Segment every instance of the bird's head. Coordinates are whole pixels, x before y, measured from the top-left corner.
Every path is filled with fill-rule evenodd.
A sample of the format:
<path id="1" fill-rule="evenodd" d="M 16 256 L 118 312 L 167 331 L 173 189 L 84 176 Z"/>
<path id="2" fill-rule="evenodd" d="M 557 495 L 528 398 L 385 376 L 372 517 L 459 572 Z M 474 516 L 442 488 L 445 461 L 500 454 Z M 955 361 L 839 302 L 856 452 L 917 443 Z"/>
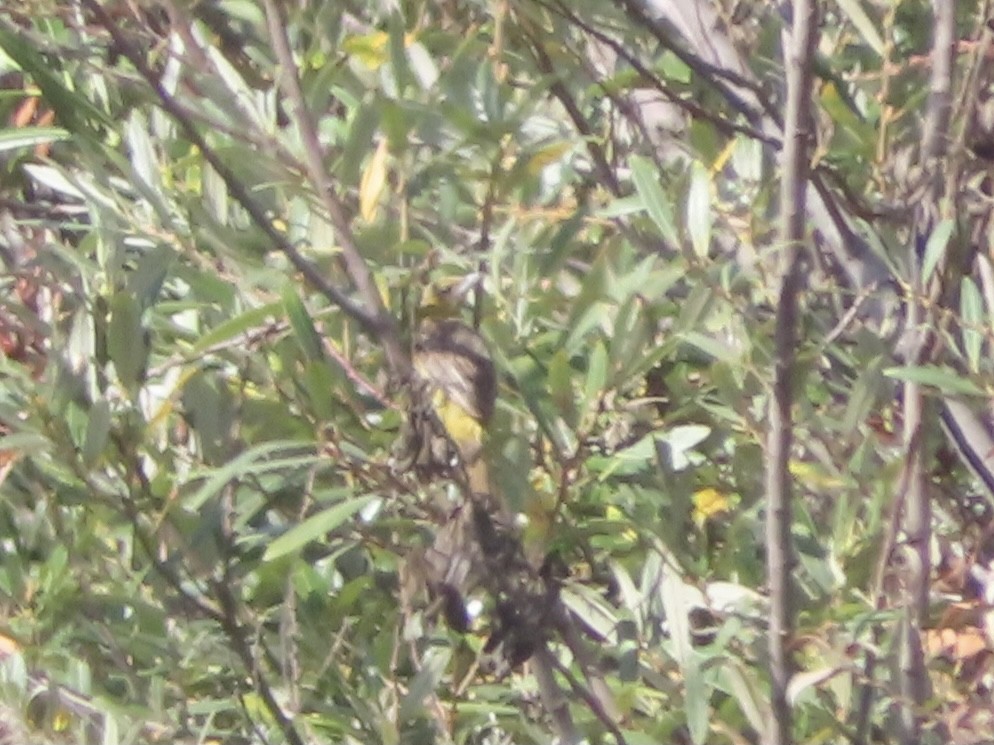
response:
<path id="1" fill-rule="evenodd" d="M 473 292 L 481 285 L 483 278 L 481 272 L 475 271 L 463 276 L 447 276 L 431 281 L 425 288 L 418 311 L 418 316 L 422 319 L 437 319 L 455 318 L 461 315 L 462 310 L 470 304 L 470 298 Z"/>

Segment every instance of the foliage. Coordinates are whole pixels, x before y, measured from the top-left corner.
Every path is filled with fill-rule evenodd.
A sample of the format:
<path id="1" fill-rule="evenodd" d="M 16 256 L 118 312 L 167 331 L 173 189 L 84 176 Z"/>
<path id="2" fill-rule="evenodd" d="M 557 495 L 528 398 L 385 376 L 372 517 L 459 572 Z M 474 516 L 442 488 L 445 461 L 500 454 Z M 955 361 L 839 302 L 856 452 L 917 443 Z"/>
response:
<path id="1" fill-rule="evenodd" d="M 124 48 L 88 8 L 23 0 L 0 13 L 1 146 L 0 237 L 8 270 L 0 326 L 3 348 L 0 596 L 9 648 L 0 684 L 26 729 L 53 742 L 550 742 L 552 723 L 531 667 L 501 676 L 481 665 L 489 611 L 464 635 L 449 629 L 405 583 L 406 557 L 432 540 L 432 508 L 447 489 L 389 468 L 405 395 L 388 373 L 381 341 L 303 278 L 159 96 L 168 96 L 292 246 L 337 286 L 348 286 L 339 231 L 309 176 L 299 112 L 287 96 L 263 7 L 257 3 L 103 4 L 127 42 Z M 613 742 L 613 714 L 627 743 L 760 741 L 768 713 L 764 626 L 763 456 L 776 288 L 776 168 L 770 136 L 723 94 L 721 75 L 700 70 L 628 3 L 519 1 L 489 3 L 295 3 L 282 10 L 308 113 L 316 121 L 325 170 L 352 217 L 349 227 L 382 296 L 408 339 L 427 278 L 484 272 L 483 330 L 503 380 L 488 455 L 531 559 L 555 556 L 567 570 L 560 597 L 579 620 L 618 711 L 604 715 L 577 691 L 590 681 L 569 647 L 552 644 L 576 728 L 591 742 Z M 927 274 L 951 282 L 937 326 L 945 355 L 925 365 L 904 364 L 895 354 L 893 286 L 907 286 L 908 219 L 929 69 L 926 3 L 828 3 L 819 58 L 814 166 L 889 277 L 864 294 L 844 284 L 814 231 L 811 274 L 803 303 L 794 448 L 798 674 L 793 692 L 798 740 L 845 741 L 857 728 L 865 649 L 895 667 L 899 608 L 877 606 L 873 586 L 901 472 L 893 381 L 914 380 L 979 408 L 990 389 L 991 294 L 974 272 L 956 269 L 986 215 L 951 210 L 924 250 Z M 767 92 L 782 81 L 781 17 L 765 4 L 713 4 Z M 982 492 L 934 429 L 927 432 L 938 536 L 979 532 L 965 505 Z M 976 700 L 977 690 L 937 662 L 930 724 Z M 958 69 L 972 64 L 980 7 L 960 3 Z M 895 694 L 879 676 L 871 721 L 885 731 Z M 134 47 L 156 76 L 148 81 L 127 55 Z M 980 169 L 966 165 L 962 181 L 982 191 Z"/>

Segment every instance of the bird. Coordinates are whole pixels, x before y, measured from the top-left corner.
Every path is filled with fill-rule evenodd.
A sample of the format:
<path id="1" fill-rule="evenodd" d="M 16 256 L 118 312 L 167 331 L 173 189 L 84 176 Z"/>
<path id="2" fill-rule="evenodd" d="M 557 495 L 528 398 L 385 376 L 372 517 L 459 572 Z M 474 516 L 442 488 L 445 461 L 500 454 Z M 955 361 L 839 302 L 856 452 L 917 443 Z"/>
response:
<path id="1" fill-rule="evenodd" d="M 484 494 L 490 491 L 489 478 L 483 453 L 485 435 L 494 413 L 497 391 L 497 378 L 494 364 L 486 343 L 481 334 L 460 318 L 468 293 L 480 284 L 479 273 L 472 273 L 465 277 L 432 284 L 426 290 L 418 315 L 420 320 L 414 342 L 412 360 L 416 383 L 420 385 L 433 414 L 455 452 L 446 454 L 446 448 L 437 443 L 437 438 L 429 438 L 431 459 L 446 461 L 434 464 L 444 468 L 454 465 L 450 460 L 457 459 L 459 467 L 464 468 L 472 494 Z"/>

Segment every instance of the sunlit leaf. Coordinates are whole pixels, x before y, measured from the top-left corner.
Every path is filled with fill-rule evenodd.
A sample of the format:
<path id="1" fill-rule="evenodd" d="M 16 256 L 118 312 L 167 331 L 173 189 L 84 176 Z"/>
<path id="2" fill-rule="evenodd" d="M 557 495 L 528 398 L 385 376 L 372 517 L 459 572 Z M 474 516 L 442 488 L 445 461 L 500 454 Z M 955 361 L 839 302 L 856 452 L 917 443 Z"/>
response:
<path id="1" fill-rule="evenodd" d="M 981 396 L 986 394 L 984 390 L 969 378 L 949 368 L 930 365 L 893 367 L 884 370 L 884 375 L 900 380 L 933 387 L 944 393 Z"/>
<path id="2" fill-rule="evenodd" d="M 691 180 L 687 198 L 687 228 L 695 254 L 699 257 L 706 258 L 710 249 L 712 223 L 711 206 L 711 181 L 708 171 L 702 164 L 695 162 L 691 170 Z"/>
<path id="3" fill-rule="evenodd" d="M 24 128 L 4 130 L 0 131 L 0 152 L 4 152 L 67 139 L 71 135 L 67 130 L 55 127 L 24 127 Z"/>
<path id="4" fill-rule="evenodd" d="M 387 170 L 386 165 L 388 150 L 387 142 L 384 138 L 379 144 L 372 157 L 367 164 L 362 176 L 359 193 L 360 199 L 360 212 L 364 220 L 371 223 L 375 220 L 378 206 L 386 185 Z"/>
<path id="5" fill-rule="evenodd" d="M 839 0 L 839 6 L 860 33 L 867 44 L 878 56 L 883 57 L 885 53 L 885 47 L 883 39 L 875 24 L 867 14 L 860 0 Z"/>
<path id="6" fill-rule="evenodd" d="M 933 229 L 926 244 L 922 262 L 921 277 L 923 283 L 929 281 L 936 267 L 944 255 L 955 227 L 955 221 L 949 217 L 939 222 Z"/>
<path id="7" fill-rule="evenodd" d="M 984 337 L 983 329 L 987 328 L 983 306 L 983 299 L 978 288 L 970 277 L 964 277 L 961 282 L 960 303 L 963 322 L 962 341 L 970 371 L 976 373 L 980 371 L 980 359 Z"/>
<path id="8" fill-rule="evenodd" d="M 675 224 L 671 202 L 662 189 L 658 169 L 651 161 L 641 156 L 632 156 L 629 161 L 633 182 L 644 206 L 664 239 L 674 246 L 680 246 L 680 241 Z"/>

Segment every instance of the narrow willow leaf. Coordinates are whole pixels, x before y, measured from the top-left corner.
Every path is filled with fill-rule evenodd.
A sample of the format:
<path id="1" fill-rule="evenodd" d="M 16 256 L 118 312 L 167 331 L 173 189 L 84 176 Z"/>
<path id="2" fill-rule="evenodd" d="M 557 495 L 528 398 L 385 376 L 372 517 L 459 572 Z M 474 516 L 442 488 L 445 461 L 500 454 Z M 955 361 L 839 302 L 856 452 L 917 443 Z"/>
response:
<path id="1" fill-rule="evenodd" d="M 951 238 L 955 224 L 951 218 L 946 218 L 938 223 L 933 229 L 926 244 L 921 273 L 921 279 L 923 283 L 928 281 L 945 252 Z"/>
<path id="2" fill-rule="evenodd" d="M 362 175 L 359 192 L 360 206 L 360 214 L 368 224 L 375 220 L 380 200 L 385 188 L 387 170 L 386 165 L 388 150 L 387 139 L 382 139 Z"/>
<path id="3" fill-rule="evenodd" d="M 308 359 L 313 360 L 319 360 L 324 359 L 323 341 L 315 328 L 311 317 L 293 285 L 289 284 L 284 289 L 283 295 L 284 305 L 288 319 L 296 337 Z"/>
<path id="4" fill-rule="evenodd" d="M 320 456 L 312 452 L 284 457 L 269 457 L 287 451 L 299 451 L 308 445 L 299 442 L 285 441 L 272 441 L 256 446 L 244 452 L 221 467 L 211 471 L 204 482 L 196 492 L 183 502 L 189 510 L 198 510 L 210 499 L 217 495 L 224 486 L 231 481 L 263 473 L 310 467 L 320 460 Z M 193 474 L 191 478 L 203 477 L 203 474 Z"/>
<path id="5" fill-rule="evenodd" d="M 970 379 L 951 369 L 937 366 L 925 365 L 921 366 L 912 366 L 892 367 L 884 370 L 884 375 L 896 379 L 934 387 L 945 393 L 981 396 L 985 395 L 985 391 Z"/>
<path id="6" fill-rule="evenodd" d="M 110 317 L 107 340 L 108 353 L 122 384 L 130 389 L 140 383 L 144 375 L 148 349 L 141 317 L 142 312 L 134 295 L 129 292 L 122 291 L 115 294 L 110 302 Z"/>
<path id="7" fill-rule="evenodd" d="M 707 258 L 710 248 L 712 225 L 711 200 L 711 183 L 710 174 L 703 164 L 695 162 L 692 168 L 690 185 L 687 197 L 687 228 L 695 254 L 701 258 Z"/>
<path id="8" fill-rule="evenodd" d="M 554 353 L 548 365 L 548 384 L 549 394 L 559 414 L 573 424 L 575 405 L 572 386 L 572 374 L 569 357 L 565 350 L 561 348 Z"/>
<path id="9" fill-rule="evenodd" d="M 663 238 L 674 246 L 679 246 L 680 242 L 674 219 L 672 207 L 660 184 L 658 171 L 655 165 L 649 159 L 639 156 L 632 156 L 629 161 L 633 182 L 646 210 L 659 230 Z"/>
<path id="10" fill-rule="evenodd" d="M 709 710 L 709 696 L 700 666 L 700 659 L 693 647 L 690 628 L 690 613 L 695 604 L 695 592 L 683 582 L 672 568 L 666 567 L 663 571 L 660 593 L 660 598 L 672 639 L 674 656 L 684 677 L 686 713 L 692 741 L 696 744 L 703 743 L 707 737 Z"/>
<path id="11" fill-rule="evenodd" d="M 584 387 L 585 411 L 594 410 L 595 403 L 605 389 L 608 375 L 608 353 L 604 344 L 599 340 L 595 345 L 588 359 L 587 374 Z"/>
<path id="12" fill-rule="evenodd" d="M 134 270 L 128 276 L 127 281 L 128 289 L 134 296 L 140 308 L 146 309 L 152 306 L 156 301 L 176 254 L 169 246 L 159 244 L 148 249 L 138 260 Z"/>
<path id="13" fill-rule="evenodd" d="M 0 131 L 0 152 L 18 149 L 67 139 L 71 135 L 67 130 L 55 127 L 26 127 L 22 128 Z"/>
<path id="14" fill-rule="evenodd" d="M 111 415 L 109 403 L 106 398 L 101 397 L 90 407 L 86 430 L 81 454 L 84 463 L 89 466 L 94 465 L 103 451 L 108 439 L 111 423 Z"/>
<path id="15" fill-rule="evenodd" d="M 362 497 L 347 499 L 315 514 L 289 530 L 271 543 L 267 548 L 263 556 L 263 561 L 271 561 L 301 549 L 310 542 L 320 539 L 329 532 L 337 528 L 378 497 L 367 495 Z"/>
<path id="16" fill-rule="evenodd" d="M 410 67 L 416 77 L 421 88 L 426 91 L 431 90 L 437 82 L 439 77 L 439 71 L 437 65 L 425 46 L 419 42 L 415 42 L 408 45 L 407 50 L 408 59 Z"/>
<path id="17" fill-rule="evenodd" d="M 125 131 L 129 157 L 133 173 L 151 196 L 155 197 L 159 202 L 164 202 L 164 198 L 161 185 L 159 164 L 148 128 L 148 124 L 143 114 L 135 109 L 130 117 Z"/>
<path id="18" fill-rule="evenodd" d="M 452 653 L 452 648 L 444 648 L 436 646 L 428 649 L 420 663 L 420 669 L 408 686 L 408 690 L 401 701 L 397 718 L 398 722 L 405 722 L 417 716 L 423 716 L 425 705 L 425 699 L 435 693 L 439 684 L 446 672 Z"/>
<path id="19" fill-rule="evenodd" d="M 76 136 L 87 135 L 99 139 L 98 126 L 113 126 L 113 122 L 83 94 L 65 87 L 61 76 L 61 72 L 34 47 L 32 37 L 22 32 L 12 33 L 0 27 L 0 48 L 25 72 L 30 74 L 34 82 L 40 89 L 45 102 L 56 111 L 58 121 Z"/>
<path id="20" fill-rule="evenodd" d="M 274 302 L 253 308 L 225 321 L 209 331 L 199 338 L 191 351 L 197 355 L 215 345 L 229 341 L 251 329 L 256 328 L 282 315 L 285 309 L 285 304 L 280 302 Z"/>
<path id="21" fill-rule="evenodd" d="M 878 56 L 883 57 L 885 51 L 885 47 L 883 39 L 875 24 L 867 14 L 859 0 L 838 0 L 838 5 L 849 19 L 868 45 Z"/>
<path id="22" fill-rule="evenodd" d="M 982 295 L 976 285 L 970 277 L 964 277 L 961 284 L 962 341 L 970 372 L 979 373 L 980 363 L 980 358 L 983 342 L 983 332 L 981 331 L 985 326 Z"/>

